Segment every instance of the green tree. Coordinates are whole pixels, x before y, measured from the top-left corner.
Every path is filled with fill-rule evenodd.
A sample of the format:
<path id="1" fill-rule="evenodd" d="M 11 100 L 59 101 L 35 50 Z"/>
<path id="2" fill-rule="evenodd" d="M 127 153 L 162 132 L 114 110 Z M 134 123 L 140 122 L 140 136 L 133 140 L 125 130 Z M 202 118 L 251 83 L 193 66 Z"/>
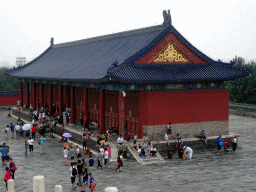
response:
<path id="1" fill-rule="evenodd" d="M 252 67 L 253 71 L 254 74 L 246 77 L 244 77 L 234 80 L 232 80 L 224 82 L 222 86 L 228 90 L 229 90 L 229 97 L 230 101 L 235 102 L 241 103 L 256 104 L 256 79 L 255 75 L 254 75 L 256 71 L 256 65 L 255 61 L 252 60 L 247 63 L 246 63 L 244 58 L 235 56 L 234 60 L 233 58 L 234 65 L 241 66 L 246 65 L 244 66 L 251 67 Z"/>

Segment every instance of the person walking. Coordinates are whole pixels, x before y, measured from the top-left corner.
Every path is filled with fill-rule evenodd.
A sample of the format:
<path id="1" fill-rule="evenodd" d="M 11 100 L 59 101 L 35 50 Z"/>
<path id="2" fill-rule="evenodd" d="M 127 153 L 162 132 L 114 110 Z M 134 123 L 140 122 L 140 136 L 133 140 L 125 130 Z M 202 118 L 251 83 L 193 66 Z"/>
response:
<path id="1" fill-rule="evenodd" d="M 14 176 L 15 172 L 17 169 L 16 165 L 12 160 L 12 158 L 9 158 L 10 165 L 9 163 L 10 168 L 11 176 L 14 181 Z"/>
<path id="2" fill-rule="evenodd" d="M 10 126 L 11 134 L 11 139 L 14 138 L 14 134 L 15 128 L 14 130 L 14 126 L 11 122 Z"/>
<path id="3" fill-rule="evenodd" d="M 39 129 L 37 124 L 35 124 L 35 137 L 38 138 L 38 133 Z"/>
<path id="4" fill-rule="evenodd" d="M 1 145 L 0 147 L 1 149 L 1 151 L 0 151 L 2 155 L 2 165 L 5 166 L 6 157 L 8 153 L 7 152 L 4 146 Z"/>
<path id="5" fill-rule="evenodd" d="M 107 148 L 105 148 L 104 155 L 104 167 L 108 166 L 109 169 L 110 167 L 108 161 L 108 159 L 109 157 Z"/>
<path id="6" fill-rule="evenodd" d="M 28 150 L 28 143 L 29 142 L 25 141 L 25 156 L 29 155 L 27 154 Z"/>
<path id="7" fill-rule="evenodd" d="M 89 187 L 88 182 L 88 173 L 87 164 L 84 164 L 83 167 L 83 173 L 82 171 L 83 177 L 83 185 L 82 192 L 86 191 L 85 190 L 85 186 Z"/>
<path id="8" fill-rule="evenodd" d="M 94 159 L 92 159 L 92 155 L 89 155 L 89 163 L 88 161 L 89 172 L 93 172 L 92 171 L 94 164 Z"/>
<path id="9" fill-rule="evenodd" d="M 74 162 L 75 152 L 75 151 L 71 145 L 70 154 L 70 163 L 73 162 Z"/>
<path id="10" fill-rule="evenodd" d="M 8 140 L 9 126 L 8 124 L 5 129 L 5 139 Z"/>
<path id="11" fill-rule="evenodd" d="M 64 156 L 64 160 L 65 166 L 68 166 L 67 162 L 68 154 L 69 154 L 68 147 L 64 147 L 64 152 L 63 150 Z"/>
<path id="12" fill-rule="evenodd" d="M 6 172 L 2 180 L 3 181 L 7 182 L 6 183 L 6 188 L 8 191 L 8 187 L 7 184 L 8 180 L 12 179 L 11 178 L 11 174 L 10 171 L 8 167 L 6 167 Z"/>
<path id="13" fill-rule="evenodd" d="M 34 123 L 31 129 L 32 135 L 32 139 L 35 139 L 35 126 Z"/>
<path id="14" fill-rule="evenodd" d="M 78 160 L 77 170 L 78 172 L 78 181 L 77 185 L 82 186 L 82 179 L 83 173 L 82 175 L 83 165 L 81 165 L 81 160 Z"/>
<path id="15" fill-rule="evenodd" d="M 40 142 L 40 154 L 45 154 L 44 151 L 44 144 L 46 140 L 47 139 L 43 136 L 45 135 L 41 135 Z"/>
<path id="16" fill-rule="evenodd" d="M 65 110 L 62 112 L 63 120 L 63 124 L 66 125 L 67 121 L 66 119 L 67 113 Z"/>
<path id="17" fill-rule="evenodd" d="M 77 175 L 77 169 L 75 167 L 73 162 L 72 162 L 69 170 L 71 174 L 71 178 L 72 188 L 70 188 L 74 190 L 76 188 L 76 184 L 75 179 Z"/>
<path id="18" fill-rule="evenodd" d="M 99 149 L 98 152 L 98 157 L 97 155 L 98 164 L 97 168 L 99 168 L 99 166 L 102 170 L 101 160 L 102 156 L 101 158 L 101 153 Z"/>
<path id="19" fill-rule="evenodd" d="M 76 146 L 76 151 L 75 151 L 77 158 L 77 162 L 81 156 L 80 150 L 77 144 Z"/>
<path id="20" fill-rule="evenodd" d="M 111 156 L 111 150 L 109 145 L 107 145 L 108 156 L 109 158 L 108 159 L 108 163 L 111 164 L 110 162 Z"/>
<path id="21" fill-rule="evenodd" d="M 90 181 L 89 185 L 89 189 L 88 192 L 92 192 L 95 188 L 95 191 L 97 191 L 96 186 L 96 182 L 95 184 L 94 178 L 92 174 L 93 173 L 89 173 Z"/>
<path id="22" fill-rule="evenodd" d="M 28 140 L 29 141 L 27 141 L 29 145 L 30 156 L 31 155 L 33 154 L 33 149 L 34 141 L 30 136 Z"/>
<path id="23" fill-rule="evenodd" d="M 17 123 L 16 127 L 15 125 L 16 135 L 16 140 L 19 140 L 20 132 L 21 126 Z"/>

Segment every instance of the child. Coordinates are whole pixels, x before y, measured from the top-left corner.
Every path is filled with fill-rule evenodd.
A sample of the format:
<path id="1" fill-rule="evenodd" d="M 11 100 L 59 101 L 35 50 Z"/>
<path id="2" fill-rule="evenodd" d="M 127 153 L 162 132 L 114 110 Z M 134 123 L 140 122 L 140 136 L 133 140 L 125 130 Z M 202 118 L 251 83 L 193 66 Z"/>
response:
<path id="1" fill-rule="evenodd" d="M 96 182 L 95 184 L 94 178 L 92 174 L 93 173 L 89 173 L 90 179 L 89 189 L 88 192 L 91 191 L 93 191 L 94 188 L 96 192 L 97 191 L 96 186 Z"/>
<path id="2" fill-rule="evenodd" d="M 25 154 L 27 157 L 28 153 L 27 155 L 28 149 L 28 144 L 26 140 L 25 142 Z"/>

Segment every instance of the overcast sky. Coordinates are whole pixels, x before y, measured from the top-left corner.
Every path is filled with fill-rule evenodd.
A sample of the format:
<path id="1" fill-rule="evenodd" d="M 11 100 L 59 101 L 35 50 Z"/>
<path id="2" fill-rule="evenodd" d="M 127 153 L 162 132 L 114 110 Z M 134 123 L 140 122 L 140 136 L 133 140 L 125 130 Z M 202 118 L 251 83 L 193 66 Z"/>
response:
<path id="1" fill-rule="evenodd" d="M 8 1 L 0 0 L 0 62 L 7 61 L 11 64 L 15 63 L 17 57 L 25 57 L 30 61 L 36 57 L 49 47 L 50 43 L 50 38 L 54 36 L 54 43 L 56 44 L 124 31 L 151 26 L 163 23 L 162 11 L 170 8 L 173 26 L 191 43 L 208 56 L 215 60 L 220 59 L 224 61 L 229 61 L 237 55 L 243 57 L 247 60 L 256 60 L 256 0 L 216 0 L 212 1 L 208 0 L 184 0 L 180 1 L 174 0 L 159 1 L 154 0 L 118 1 L 105 0 L 91 1 L 84 0 L 68 1 L 61 1 L 57 0 L 45 1 L 26 0 Z"/>

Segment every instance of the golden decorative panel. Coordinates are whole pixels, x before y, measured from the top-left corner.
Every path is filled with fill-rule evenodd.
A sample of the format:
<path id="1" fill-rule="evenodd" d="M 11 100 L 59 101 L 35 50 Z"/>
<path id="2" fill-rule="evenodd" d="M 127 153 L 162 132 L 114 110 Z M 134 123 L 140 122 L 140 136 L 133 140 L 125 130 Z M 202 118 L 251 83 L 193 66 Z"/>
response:
<path id="1" fill-rule="evenodd" d="M 190 62 L 188 58 L 187 58 L 183 55 L 179 53 L 178 49 L 171 43 L 169 43 L 161 52 L 148 62 L 149 63 L 173 63 L 178 62 L 182 63 Z"/>

